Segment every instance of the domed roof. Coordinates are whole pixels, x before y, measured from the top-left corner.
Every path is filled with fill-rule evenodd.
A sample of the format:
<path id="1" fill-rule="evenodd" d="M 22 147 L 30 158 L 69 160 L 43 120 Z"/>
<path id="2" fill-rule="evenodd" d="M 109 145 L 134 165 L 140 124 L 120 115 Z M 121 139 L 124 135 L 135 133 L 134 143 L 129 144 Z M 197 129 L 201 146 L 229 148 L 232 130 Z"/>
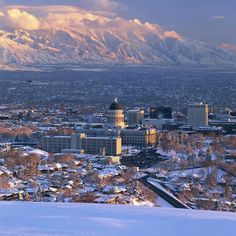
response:
<path id="1" fill-rule="evenodd" d="M 111 105 L 110 104 L 109 110 L 122 110 L 122 108 L 121 104 L 118 102 L 117 97 Z"/>

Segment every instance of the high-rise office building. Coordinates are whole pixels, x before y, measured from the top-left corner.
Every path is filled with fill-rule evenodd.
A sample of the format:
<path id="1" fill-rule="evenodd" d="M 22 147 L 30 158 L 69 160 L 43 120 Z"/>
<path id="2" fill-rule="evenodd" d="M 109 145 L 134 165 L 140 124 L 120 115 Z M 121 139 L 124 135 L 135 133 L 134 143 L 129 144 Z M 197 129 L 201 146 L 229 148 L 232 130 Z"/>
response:
<path id="1" fill-rule="evenodd" d="M 206 104 L 202 102 L 195 102 L 197 103 L 192 103 L 188 105 L 188 124 L 189 124 L 194 128 L 198 128 L 204 126 L 208 126 L 208 112 L 209 114 L 208 104 Z"/>
<path id="2" fill-rule="evenodd" d="M 131 110 L 127 111 L 127 117 L 128 125 L 130 126 L 134 126 L 142 124 L 142 120 L 144 119 L 144 110 Z"/>

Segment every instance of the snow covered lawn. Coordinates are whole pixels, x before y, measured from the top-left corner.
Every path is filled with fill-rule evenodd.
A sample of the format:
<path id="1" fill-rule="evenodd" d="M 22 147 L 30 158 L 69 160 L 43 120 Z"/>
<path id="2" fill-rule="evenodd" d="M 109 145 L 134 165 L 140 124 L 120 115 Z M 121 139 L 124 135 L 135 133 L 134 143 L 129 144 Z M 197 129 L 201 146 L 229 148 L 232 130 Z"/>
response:
<path id="1" fill-rule="evenodd" d="M 14 202 L 0 202 L 0 236 L 7 236 L 71 236 L 121 236 L 126 235 L 130 236 L 134 235 L 163 236 L 212 236 L 210 235 L 219 236 L 225 235 L 230 236 L 235 236 L 236 228 L 236 214 L 232 213 L 210 212 L 204 211 L 182 210 L 176 209 L 154 208 L 133 206 L 115 205 L 83 204 L 32 203 Z"/>

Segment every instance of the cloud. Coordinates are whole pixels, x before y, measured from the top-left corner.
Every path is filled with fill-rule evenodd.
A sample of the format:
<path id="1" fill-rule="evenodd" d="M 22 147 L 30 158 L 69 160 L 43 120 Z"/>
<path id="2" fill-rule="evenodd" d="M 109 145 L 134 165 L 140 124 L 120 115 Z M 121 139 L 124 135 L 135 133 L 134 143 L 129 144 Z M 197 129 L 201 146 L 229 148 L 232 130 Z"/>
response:
<path id="1" fill-rule="evenodd" d="M 24 29 L 28 30 L 47 29 L 65 29 L 76 28 L 87 25 L 93 27 L 103 27 L 108 26 L 109 22 L 117 15 L 111 13 L 96 11 L 90 11 L 82 9 L 78 7 L 72 6 L 62 6 L 58 5 L 42 6 L 16 6 L 6 6 L 1 8 L 0 15 L 0 28 L 7 29 Z"/>
<path id="2" fill-rule="evenodd" d="M 225 18 L 225 16 L 214 16 L 213 15 L 212 20 L 224 20 Z"/>
<path id="3" fill-rule="evenodd" d="M 13 6 L 12 8 L 8 6 L 4 8 L 0 14 L 0 27 L 12 30 L 16 29 L 35 30 L 39 29 L 44 30 L 63 30 L 70 33 L 76 37 L 76 32 L 84 33 L 90 31 L 90 33 L 101 31 L 112 31 L 122 33 L 126 33 L 130 32 L 134 33 L 138 33 L 146 35 L 146 33 L 156 34 L 160 39 L 164 40 L 170 38 L 177 40 L 182 40 L 182 36 L 174 31 L 167 31 L 157 24 L 152 24 L 148 22 L 143 23 L 138 19 L 127 20 L 113 14 L 109 14 L 99 11 L 90 11 L 82 9 L 78 7 L 70 6 Z M 143 40 L 145 40 L 144 36 Z"/>
<path id="4" fill-rule="evenodd" d="M 130 21 L 119 17 L 115 14 L 109 13 L 102 11 L 97 11 L 85 10 L 81 8 L 72 6 L 18 6 L 14 6 L 14 9 L 18 9 L 18 11 L 23 12 L 35 17 L 38 23 L 36 29 L 39 27 L 41 29 L 65 29 L 63 30 L 72 29 L 77 29 L 80 27 L 86 29 L 86 28 L 94 30 L 106 30 L 106 29 L 119 31 L 126 30 L 141 29 L 145 28 L 150 31 L 151 25 L 150 23 L 142 24 L 138 19 L 130 20 Z M 9 7 L 7 7 L 7 12 L 13 10 Z M 154 25 L 151 27 L 155 28 Z M 37 15 L 37 18 L 34 16 Z"/>
<path id="5" fill-rule="evenodd" d="M 124 8 L 124 5 L 114 0 L 82 0 L 81 3 L 82 6 L 88 9 L 103 11 L 114 11 L 120 8 Z"/>
<path id="6" fill-rule="evenodd" d="M 39 29 L 40 25 L 40 21 L 33 15 L 25 11 L 21 11 L 20 9 L 12 8 L 13 9 L 9 9 L 4 13 L 5 12 L 0 12 L 0 27 L 11 29 L 17 29 L 34 30 Z"/>
<path id="7" fill-rule="evenodd" d="M 77 6 L 90 10 L 103 11 L 114 11 L 122 9 L 126 9 L 126 5 L 122 3 L 119 2 L 119 0 L 72 0 L 70 5 Z M 58 3 L 63 5 L 67 5 L 66 4 L 67 1 L 62 0 L 58 1 L 50 0 L 35 0 L 31 1 L 24 1 L 24 5 L 25 4 L 30 7 L 31 6 L 38 5 L 42 6 L 49 5 L 55 5 Z M 14 3 L 16 4 L 22 4 L 20 3 L 21 1 L 20 0 L 10 1 L 9 2 L 6 0 L 0 0 L 0 5 L 10 6 L 11 4 L 13 7 Z"/>
<path id="8" fill-rule="evenodd" d="M 164 39 L 169 38 L 177 39 L 178 40 L 182 40 L 183 39 L 181 35 L 174 31 L 166 31 L 164 32 L 163 33 L 163 37 Z"/>

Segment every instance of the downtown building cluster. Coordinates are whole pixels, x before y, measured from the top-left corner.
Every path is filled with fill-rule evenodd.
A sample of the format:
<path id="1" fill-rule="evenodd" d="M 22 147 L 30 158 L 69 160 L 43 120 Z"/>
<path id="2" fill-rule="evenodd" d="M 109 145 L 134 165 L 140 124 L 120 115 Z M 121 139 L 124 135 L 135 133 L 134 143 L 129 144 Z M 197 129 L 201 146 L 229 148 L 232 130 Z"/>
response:
<path id="1" fill-rule="evenodd" d="M 133 146 L 144 147 L 157 145 L 158 139 L 158 132 L 164 130 L 170 131 L 177 130 L 180 132 L 185 132 L 192 133 L 199 132 L 204 134 L 209 133 L 214 133 L 219 134 L 224 131 L 222 128 L 217 126 L 211 127 L 209 125 L 209 116 L 212 108 L 207 104 L 202 102 L 189 103 L 187 110 L 187 118 L 184 120 L 179 120 L 173 117 L 173 112 L 171 107 L 160 106 L 158 107 L 150 107 L 148 116 L 143 109 L 140 108 L 124 111 L 121 105 L 116 98 L 107 111 L 103 114 L 93 114 L 88 123 L 84 123 L 76 127 L 71 135 L 48 135 L 43 137 L 42 144 L 42 149 L 50 153 L 71 152 L 75 152 L 91 154 L 98 154 L 118 156 L 122 154 L 122 146 Z"/>
<path id="2" fill-rule="evenodd" d="M 83 128 L 76 129 L 75 133 L 69 136 L 47 136 L 43 137 L 42 146 L 44 150 L 49 152 L 54 153 L 65 151 L 69 151 L 82 152 L 89 154 L 94 154 L 115 155 L 113 156 L 121 155 L 122 151 L 122 145 L 144 146 L 155 145 L 157 132 L 155 128 L 151 127 L 143 127 L 142 122 L 144 118 L 144 111 L 140 110 L 136 110 L 128 111 L 128 124 L 125 123 L 125 116 L 121 105 L 116 98 L 110 106 L 106 114 L 106 123 L 100 124 L 86 124 Z"/>

